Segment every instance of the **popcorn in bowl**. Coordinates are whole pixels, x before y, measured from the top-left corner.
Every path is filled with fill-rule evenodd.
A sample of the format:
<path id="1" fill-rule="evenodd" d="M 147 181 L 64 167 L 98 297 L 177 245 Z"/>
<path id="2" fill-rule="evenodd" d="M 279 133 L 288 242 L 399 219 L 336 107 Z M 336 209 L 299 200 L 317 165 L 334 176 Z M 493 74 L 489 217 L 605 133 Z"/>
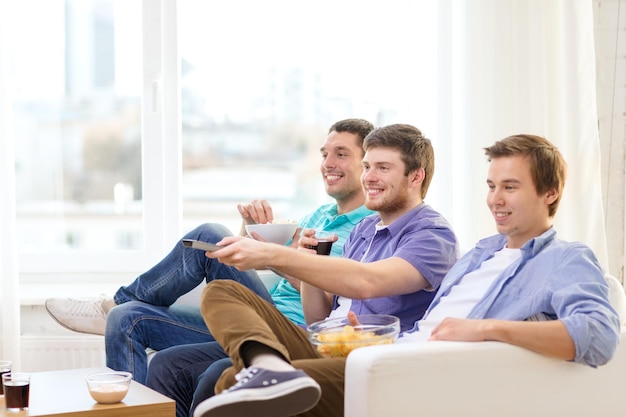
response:
<path id="1" fill-rule="evenodd" d="M 297 222 L 296 220 L 284 219 L 275 219 L 269 223 L 274 224 L 296 224 Z"/>

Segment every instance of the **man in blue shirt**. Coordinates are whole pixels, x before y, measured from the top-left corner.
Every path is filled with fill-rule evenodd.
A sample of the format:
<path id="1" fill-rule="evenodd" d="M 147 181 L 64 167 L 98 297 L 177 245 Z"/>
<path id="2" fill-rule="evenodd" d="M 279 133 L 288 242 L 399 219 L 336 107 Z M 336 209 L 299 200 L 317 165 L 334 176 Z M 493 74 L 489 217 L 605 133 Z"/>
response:
<path id="1" fill-rule="evenodd" d="M 486 150 L 490 165 L 487 181 L 488 188 L 487 203 L 493 215 L 499 234 L 482 240 L 454 266 L 447 276 L 423 320 L 401 339 L 460 340 L 495 340 L 513 344 L 550 356 L 594 366 L 602 365 L 611 358 L 617 345 L 620 319 L 608 300 L 608 288 L 602 268 L 590 248 L 580 242 L 565 242 L 557 238 L 552 222 L 560 201 L 566 177 L 566 165 L 559 151 L 546 139 L 530 135 L 517 135 L 497 142 Z M 483 282 L 474 290 L 477 299 L 469 300 L 466 289 L 479 280 Z M 462 306 L 451 307 L 451 299 Z"/>
<path id="2" fill-rule="evenodd" d="M 206 257 L 203 251 L 184 247 L 179 240 L 168 255 L 152 268 L 139 276 L 130 284 L 119 289 L 112 300 L 91 300 L 51 299 L 46 301 L 46 308 L 59 323 L 75 331 L 105 334 L 106 364 L 113 369 L 132 372 L 135 380 L 146 383 L 147 367 L 146 349 L 162 350 L 182 344 L 200 343 L 214 340 L 200 314 L 199 307 L 172 305 L 182 295 L 192 290 L 204 280 L 227 279 L 239 282 L 275 305 L 279 311 L 295 323 L 304 323 L 298 282 L 287 276 L 268 292 L 254 269 L 241 271 Z M 373 211 L 364 207 L 364 197 L 360 183 L 363 138 L 375 127 L 364 119 L 344 119 L 332 125 L 320 150 L 322 158 L 320 168 L 326 191 L 336 202 L 321 206 L 300 220 L 299 227 L 322 229 L 334 233 L 338 239 L 333 245 L 331 255 L 340 257 L 343 244 L 353 227 Z M 256 200 L 249 204 L 237 206 L 244 223 L 265 223 L 273 220 L 273 212 L 267 202 Z M 225 227 L 218 224 L 204 224 L 185 234 L 182 239 L 194 239 L 214 243 L 232 234 Z M 297 235 L 291 245 L 297 247 Z M 245 235 L 243 224 L 240 232 Z"/>
<path id="3" fill-rule="evenodd" d="M 560 201 L 566 176 L 566 165 L 559 151 L 546 139 L 531 135 L 516 135 L 502 140 L 485 149 L 489 162 L 487 204 L 494 218 L 499 234 L 481 241 L 450 270 L 425 316 L 399 339 L 403 343 L 432 340 L 472 341 L 495 340 L 526 348 L 545 355 L 595 366 L 602 365 L 611 359 L 618 343 L 619 319 L 608 298 L 608 288 L 602 269 L 592 251 L 583 243 L 568 243 L 558 239 L 551 223 Z M 210 285 L 204 291 L 202 311 L 209 328 L 220 327 L 215 336 L 232 358 L 237 369 L 246 368 L 238 374 L 238 383 L 233 386 L 234 369 L 227 370 L 217 383 L 216 392 L 223 392 L 204 401 L 197 406 L 194 417 L 243 416 L 254 410 L 254 415 L 279 417 L 293 415 L 343 417 L 343 395 L 345 360 L 319 358 L 303 341 L 296 343 L 291 329 L 287 331 L 273 325 L 269 333 L 258 323 L 269 322 L 271 316 L 249 298 L 264 321 L 249 314 L 245 333 L 225 327 L 224 318 L 210 314 L 216 300 L 229 298 L 222 285 Z M 273 267 L 293 273 L 284 260 L 278 259 L 270 263 Z M 232 313 L 238 316 L 251 309 L 234 306 Z M 213 254 L 226 262 L 230 252 Z M 301 275 L 302 282 L 314 282 L 308 275 Z M 307 298 L 303 295 L 305 314 Z M 349 317 L 356 318 L 351 310 Z"/>

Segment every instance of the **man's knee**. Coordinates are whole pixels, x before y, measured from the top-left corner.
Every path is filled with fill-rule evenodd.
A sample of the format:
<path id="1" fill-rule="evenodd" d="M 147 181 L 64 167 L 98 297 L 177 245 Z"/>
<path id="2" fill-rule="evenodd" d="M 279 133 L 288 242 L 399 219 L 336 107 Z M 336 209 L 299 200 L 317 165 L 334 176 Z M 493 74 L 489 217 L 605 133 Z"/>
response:
<path id="1" fill-rule="evenodd" d="M 137 319 L 144 317 L 150 313 L 150 308 L 155 308 L 143 302 L 137 301 L 130 301 L 114 307 L 110 311 L 107 317 L 107 329 L 119 330 L 130 326 L 137 321 Z"/>
<path id="2" fill-rule="evenodd" d="M 228 228 L 223 225 L 216 223 L 204 223 L 195 228 L 187 237 L 194 237 L 199 240 L 210 241 L 214 243 L 215 238 L 216 239 L 220 240 L 224 237 L 228 236 L 232 236 L 232 232 Z"/>
<path id="3" fill-rule="evenodd" d="M 218 279 L 210 282 L 206 285 L 201 296 L 202 302 L 209 300 L 216 298 L 222 298 L 226 294 L 233 294 L 238 291 L 241 291 L 241 288 L 246 288 L 242 284 L 238 282 L 233 280 L 223 279 Z"/>
<path id="4" fill-rule="evenodd" d="M 162 381 L 175 381 L 178 377 L 179 372 L 182 367 L 183 366 L 177 362 L 181 356 L 175 352 L 169 352 L 167 349 L 151 354 L 149 365 L 149 374 L 155 379 Z"/>
<path id="5" fill-rule="evenodd" d="M 155 379 L 153 380 L 163 381 L 163 378 L 171 374 L 166 352 L 161 351 L 153 353 L 150 358 L 148 372 L 149 379 Z M 167 380 L 172 380 L 168 378 Z"/>

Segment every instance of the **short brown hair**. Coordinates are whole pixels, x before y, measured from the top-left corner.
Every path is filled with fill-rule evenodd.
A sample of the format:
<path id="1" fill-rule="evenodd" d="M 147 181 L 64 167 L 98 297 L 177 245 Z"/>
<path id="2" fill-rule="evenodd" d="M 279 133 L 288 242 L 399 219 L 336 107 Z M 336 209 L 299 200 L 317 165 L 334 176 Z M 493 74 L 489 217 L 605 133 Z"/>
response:
<path id="1" fill-rule="evenodd" d="M 421 198 L 424 199 L 425 197 L 434 173 L 434 152 L 431 141 L 425 137 L 419 129 L 411 125 L 405 124 L 393 124 L 375 129 L 365 138 L 364 145 L 365 152 L 370 148 L 381 147 L 396 149 L 402 154 L 402 159 L 405 165 L 405 175 L 412 171 L 420 168 L 424 168 L 425 174 L 421 189 Z"/>
<path id="2" fill-rule="evenodd" d="M 530 169 L 537 193 L 542 194 L 547 192 L 552 189 L 557 190 L 558 194 L 557 198 L 549 207 L 549 216 L 554 217 L 558 208 L 562 196 L 567 174 L 567 165 L 562 155 L 556 146 L 543 137 L 527 134 L 520 134 L 507 137 L 497 142 L 493 145 L 484 149 L 489 161 L 495 158 L 506 156 L 512 156 L 521 155 L 529 158 L 531 166 Z"/>
<path id="3" fill-rule="evenodd" d="M 368 121 L 364 119 L 354 118 L 345 119 L 335 122 L 329 129 L 328 133 L 336 132 L 340 133 L 345 132 L 354 134 L 358 136 L 359 140 L 359 145 L 363 145 L 364 138 L 374 129 L 374 125 Z"/>

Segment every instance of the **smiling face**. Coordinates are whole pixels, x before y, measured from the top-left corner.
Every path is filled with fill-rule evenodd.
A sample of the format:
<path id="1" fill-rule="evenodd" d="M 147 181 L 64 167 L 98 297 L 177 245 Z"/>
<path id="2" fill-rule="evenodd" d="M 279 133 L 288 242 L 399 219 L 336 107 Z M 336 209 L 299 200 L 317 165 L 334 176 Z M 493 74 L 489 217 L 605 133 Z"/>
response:
<path id="1" fill-rule="evenodd" d="M 363 172 L 361 176 L 361 181 L 365 196 L 365 204 L 367 208 L 378 211 L 384 224 L 388 224 L 421 202 L 420 190 L 424 170 L 420 169 L 405 175 L 405 164 L 399 151 L 391 148 L 375 147 L 367 150 L 363 159 Z"/>
<path id="2" fill-rule="evenodd" d="M 507 236 L 507 248 L 520 248 L 529 240 L 540 235 L 551 227 L 551 219 L 549 215 L 549 206 L 558 196 L 557 190 L 550 190 L 543 194 L 538 193 L 532 178 L 530 168 L 530 162 L 527 157 L 516 155 L 518 156 L 504 156 L 493 158 L 490 163 L 487 181 L 489 189 L 486 201 L 496 222 L 498 232 Z"/>
<path id="3" fill-rule="evenodd" d="M 364 197 L 360 182 L 360 177 L 362 170 L 361 160 L 364 154 L 359 136 L 353 133 L 332 131 L 328 136 L 320 149 L 322 160 L 320 168 L 324 182 L 327 194 L 336 200 L 340 213 L 353 210 L 364 203 Z"/>

